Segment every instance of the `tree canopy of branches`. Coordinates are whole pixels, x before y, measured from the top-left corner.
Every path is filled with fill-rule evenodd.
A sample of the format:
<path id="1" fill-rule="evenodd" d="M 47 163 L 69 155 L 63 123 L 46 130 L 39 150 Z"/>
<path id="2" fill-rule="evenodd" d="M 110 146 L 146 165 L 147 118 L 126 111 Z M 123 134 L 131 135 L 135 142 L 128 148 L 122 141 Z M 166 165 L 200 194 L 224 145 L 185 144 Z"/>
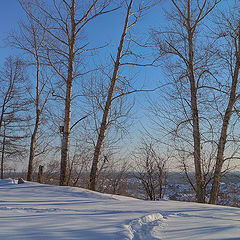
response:
<path id="1" fill-rule="evenodd" d="M 199 88 L 202 81 L 209 73 L 209 54 L 205 53 L 204 48 L 199 41 L 202 37 L 198 34 L 201 30 L 202 23 L 206 18 L 221 1 L 222 0 L 205 0 L 199 1 L 183 0 L 179 1 L 171 0 L 172 6 L 172 12 L 167 14 L 170 20 L 170 25 L 165 31 L 153 31 L 153 38 L 159 52 L 160 57 L 169 56 L 173 58 L 172 65 L 168 63 L 169 69 L 174 73 L 172 76 L 173 80 L 177 82 L 179 96 L 184 103 L 183 105 L 187 118 L 182 123 L 190 122 L 192 126 L 193 148 L 193 156 L 194 160 L 196 184 L 195 188 L 196 192 L 196 197 L 198 202 L 205 202 L 205 189 L 206 187 L 203 170 L 203 163 L 201 151 L 201 133 L 200 126 L 199 103 Z M 187 113 L 186 108 L 190 108 L 191 116 Z M 187 106 L 185 107 L 185 102 Z"/>
<path id="2" fill-rule="evenodd" d="M 95 19 L 98 16 L 106 13 L 112 10 L 108 9 L 111 1 L 107 0 L 97 0 L 90 2 L 82 2 L 74 0 L 65 1 L 53 0 L 49 2 L 44 1 L 29 1 L 20 1 L 26 12 L 33 20 L 47 35 L 47 41 L 45 48 L 48 62 L 55 72 L 61 79 L 65 88 L 65 98 L 64 96 L 65 105 L 62 135 L 61 158 L 61 164 L 60 185 L 67 185 L 67 172 L 70 136 L 70 129 L 72 96 L 73 80 L 82 74 L 77 72 L 77 66 L 81 60 L 82 55 L 87 52 L 94 50 L 88 47 L 88 45 L 81 36 L 88 23 Z M 44 16 L 47 20 L 43 22 L 39 16 Z M 36 11 L 31 11 L 33 7 Z"/>

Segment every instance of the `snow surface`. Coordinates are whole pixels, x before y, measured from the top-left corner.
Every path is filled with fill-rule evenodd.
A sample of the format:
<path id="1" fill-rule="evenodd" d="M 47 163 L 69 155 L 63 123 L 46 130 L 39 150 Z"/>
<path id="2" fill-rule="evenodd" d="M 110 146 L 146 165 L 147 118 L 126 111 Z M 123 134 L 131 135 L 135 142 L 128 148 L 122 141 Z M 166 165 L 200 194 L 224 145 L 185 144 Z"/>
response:
<path id="1" fill-rule="evenodd" d="M 6 179 L 0 181 L 0 239 L 3 240 L 39 239 L 43 240 L 48 239 L 69 240 L 74 239 L 83 240 L 124 240 L 187 239 L 194 239 L 198 240 L 203 239 L 240 239 L 240 209 L 236 208 L 163 200 L 158 202 L 138 200 L 126 197 L 97 193 L 85 189 L 68 187 L 52 186 L 29 182 L 22 184 L 16 184 L 16 180 Z"/>

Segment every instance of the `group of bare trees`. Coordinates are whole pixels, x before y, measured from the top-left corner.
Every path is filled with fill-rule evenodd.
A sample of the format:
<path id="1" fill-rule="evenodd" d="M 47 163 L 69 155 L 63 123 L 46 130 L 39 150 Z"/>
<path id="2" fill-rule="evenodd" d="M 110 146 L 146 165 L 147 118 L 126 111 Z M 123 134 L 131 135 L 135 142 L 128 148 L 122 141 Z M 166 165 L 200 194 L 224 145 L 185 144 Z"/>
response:
<path id="1" fill-rule="evenodd" d="M 194 163 L 195 181 L 190 183 L 196 192 L 197 202 L 206 202 L 207 195 L 206 190 L 209 183 L 211 183 L 209 202 L 215 204 L 218 200 L 220 181 L 222 174 L 229 167 L 228 160 L 235 161 L 233 154 L 238 152 L 234 150 L 234 144 L 238 142 L 238 137 L 231 135 L 229 128 L 236 124 L 238 111 L 237 106 L 238 97 L 239 63 L 239 25 L 239 8 L 233 1 L 221 9 L 221 0 L 211 0 L 195 1 L 185 0 L 179 1 L 171 0 L 172 7 L 168 14 L 169 28 L 158 30 L 153 30 L 152 34 L 155 45 L 160 57 L 164 60 L 172 86 L 172 91 L 164 96 L 171 101 L 172 105 L 168 104 L 168 110 L 156 104 L 152 109 L 156 117 L 163 117 L 169 123 L 168 127 L 161 125 L 171 138 L 170 143 L 181 161 L 181 166 L 188 176 L 192 158 Z M 232 141 L 229 151 L 225 151 L 227 141 Z"/>
<path id="2" fill-rule="evenodd" d="M 1 179 L 4 178 L 4 170 L 6 166 L 5 158 L 7 157 L 12 160 L 15 159 L 21 159 L 24 155 L 26 145 L 23 143 L 26 139 L 26 135 L 24 129 L 26 126 L 26 120 L 25 115 L 28 109 L 28 99 L 25 97 L 24 86 L 25 79 L 24 74 L 24 69 L 22 61 L 20 59 L 16 59 L 9 57 L 6 61 L 0 73 L 1 90 L 0 91 L 1 96 L 0 109 L 0 135 L 2 140 L 1 143 Z M 18 129 L 20 131 L 15 131 Z"/>
<path id="3" fill-rule="evenodd" d="M 5 159 L 6 155 L 27 157 L 22 154 L 29 148 L 27 180 L 32 181 L 34 171 L 37 167 L 37 157 L 51 149 L 51 158 L 55 159 L 57 151 L 61 153 L 59 184 L 76 186 L 83 175 L 89 172 L 86 181 L 90 190 L 98 190 L 98 182 L 103 173 L 113 169 L 111 160 L 119 138 L 119 129 L 125 130 L 124 124 L 133 105 L 127 98 L 136 92 L 144 92 L 144 89 L 137 89 L 132 83 L 128 73 L 130 69 L 158 66 L 165 70 L 167 80 L 159 85 L 164 87 L 157 93 L 161 95 L 151 101 L 150 110 L 152 114 L 152 119 L 158 128 L 148 132 L 151 139 L 149 143 L 145 141 L 134 159 L 137 179 L 142 183 L 149 199 L 154 200 L 161 198 L 163 194 L 163 187 L 165 183 L 168 158 L 163 159 L 160 148 L 168 148 L 180 165 L 196 194 L 196 201 L 203 203 L 208 199 L 207 186 L 211 184 L 209 203 L 217 204 L 222 173 L 230 168 L 238 157 L 238 139 L 237 130 L 239 113 L 238 100 L 240 95 L 238 86 L 240 63 L 240 25 L 239 8 L 236 2 L 229 0 L 227 4 L 220 0 L 167 0 L 166 22 L 158 28 L 152 29 L 146 41 L 138 42 L 134 28 L 141 23 L 142 17 L 156 5 L 162 5 L 161 1 L 122 0 L 118 2 L 107 0 L 80 1 L 76 0 L 18 0 L 26 16 L 25 21 L 20 23 L 17 31 L 9 35 L 8 41 L 11 47 L 16 48 L 23 53 L 22 59 L 10 58 L 6 60 L 6 65 L 1 72 L 0 81 L 4 87 L 0 89 L 1 97 L 0 133 L 1 139 L 1 177 L 3 178 Z M 124 10 L 124 19 L 118 46 L 108 66 L 88 64 L 95 53 L 109 46 L 97 46 L 95 42 L 88 42 L 86 35 L 89 25 L 94 24 L 100 16 Z M 115 192 L 129 166 L 125 162 L 118 174 L 114 175 L 116 184 L 112 187 Z M 152 56 L 147 61 L 143 56 L 147 48 L 153 50 Z M 54 138 L 60 134 L 61 148 L 53 147 L 59 142 Z M 189 177 L 190 170 L 195 172 L 195 180 Z M 23 143 L 22 138 L 29 139 L 29 147 Z M 53 126 L 50 134 L 49 120 Z M 156 132 L 166 137 L 156 137 Z M 59 166 L 52 161 L 49 166 Z M 47 141 L 47 134 L 54 137 Z M 49 170 L 49 176 L 55 174 Z M 151 144 L 155 139 L 157 144 Z"/>
<path id="4" fill-rule="evenodd" d="M 54 105 L 53 101 L 60 102 L 64 107 L 64 111 L 59 128 L 61 135 L 61 160 L 60 185 L 67 185 L 74 165 L 74 161 L 69 162 L 70 134 L 73 128 L 83 120 L 89 118 L 93 118 L 88 122 L 95 125 L 96 144 L 94 139 L 92 139 L 95 150 L 90 178 L 90 183 L 89 187 L 94 190 L 96 187 L 99 161 L 101 156 L 104 160 L 104 164 L 106 157 L 102 152 L 103 144 L 106 133 L 110 126 L 117 125 L 121 122 L 120 118 L 126 118 L 131 108 L 123 109 L 123 102 L 124 97 L 134 92 L 126 76 L 122 76 L 118 75 L 120 66 L 131 64 L 130 62 L 120 63 L 123 57 L 131 60 L 131 56 L 136 57 L 129 46 L 133 44 L 140 44 L 131 37 L 130 31 L 138 21 L 144 11 L 149 9 L 155 4 L 151 2 L 146 4 L 141 2 L 125 1 L 117 3 L 107 0 L 100 1 L 100 0 L 81 2 L 75 0 L 67 1 L 32 1 L 18 0 L 26 16 L 26 21 L 19 24 L 19 28 L 17 32 L 10 34 L 9 39 L 10 46 L 20 49 L 26 57 L 23 64 L 31 74 L 31 82 L 33 86 L 24 85 L 27 94 L 30 100 L 31 108 L 34 117 L 27 119 L 32 122 L 27 126 L 31 136 L 29 156 L 27 180 L 33 180 L 33 170 L 34 168 L 39 129 L 41 124 L 45 119 L 42 120 L 42 115 L 49 111 L 48 106 Z M 84 87 L 83 78 L 92 78 L 97 75 L 92 69 L 86 69 L 83 63 L 89 56 L 90 53 L 102 48 L 104 46 L 94 46 L 94 44 L 89 44 L 84 36 L 87 26 L 99 16 L 119 9 L 121 8 L 126 9 L 126 19 L 123 25 L 123 30 L 119 46 L 117 50 L 116 60 L 113 59 L 113 72 L 112 77 L 108 78 L 108 74 L 104 72 L 104 78 L 100 84 L 104 85 L 102 101 L 97 103 L 99 109 L 97 115 L 94 107 L 95 101 L 99 100 L 99 96 L 95 96 L 96 89 L 90 92 Z M 73 93 L 92 101 L 91 105 L 84 116 L 78 116 L 76 121 L 71 125 L 71 113 Z M 96 81 L 92 81 L 93 85 L 89 88 L 92 88 Z M 97 119 L 102 115 L 102 120 Z M 115 84 L 118 80 L 119 84 Z M 46 127 L 43 132 L 47 130 Z"/>

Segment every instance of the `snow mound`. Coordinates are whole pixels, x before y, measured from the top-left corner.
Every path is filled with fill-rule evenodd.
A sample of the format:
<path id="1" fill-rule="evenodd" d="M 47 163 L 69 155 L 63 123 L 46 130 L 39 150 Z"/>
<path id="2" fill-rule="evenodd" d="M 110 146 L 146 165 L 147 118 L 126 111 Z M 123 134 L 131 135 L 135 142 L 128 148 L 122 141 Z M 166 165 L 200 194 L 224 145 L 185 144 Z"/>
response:
<path id="1" fill-rule="evenodd" d="M 8 179 L 0 180 L 0 240 L 11 240 L 15 239 L 20 240 L 41 240 L 45 239 L 54 240 L 143 240 L 154 240 L 158 239 L 171 240 L 193 240 L 191 239 L 204 240 L 208 239 L 215 240 L 219 240 L 240 239 L 240 208 L 234 208 L 204 204 L 178 202 L 176 201 L 149 201 L 137 200 L 116 195 L 111 195 L 93 192 L 86 189 L 48 185 L 30 182 L 24 182 L 24 184 L 17 184 L 16 180 Z"/>
<path id="2" fill-rule="evenodd" d="M 26 194 L 30 191 L 33 194 L 37 194 L 44 189 L 44 193 L 51 194 L 49 195 L 54 195 L 57 197 L 65 196 L 72 197 L 79 197 L 87 199 L 104 200 L 114 200 L 118 201 L 131 200 L 135 200 L 134 198 L 128 197 L 109 194 L 101 193 L 82 188 L 77 187 L 63 186 L 50 185 L 46 184 L 41 184 L 36 182 L 24 181 L 24 187 L 21 183 L 21 187 L 20 185 L 16 185 L 14 184 L 18 184 L 18 180 L 10 179 L 0 179 L 0 186 L 5 187 L 10 187 L 15 189 L 18 190 L 18 189 Z"/>
<path id="3" fill-rule="evenodd" d="M 0 182 L 0 186 L 2 186 L 14 184 L 18 184 L 18 180 L 13 179 L 9 178 L 7 179 L 1 179 Z"/>
<path id="4" fill-rule="evenodd" d="M 162 239 L 162 236 L 160 236 L 161 230 L 165 228 L 167 224 L 164 222 L 165 220 L 162 214 L 158 213 L 152 213 L 152 214 L 144 216 L 140 218 L 131 221 L 129 224 L 124 226 L 127 231 L 128 231 L 127 238 L 124 239 L 126 240 L 128 239 L 133 240 L 137 240 L 156 239 Z"/>

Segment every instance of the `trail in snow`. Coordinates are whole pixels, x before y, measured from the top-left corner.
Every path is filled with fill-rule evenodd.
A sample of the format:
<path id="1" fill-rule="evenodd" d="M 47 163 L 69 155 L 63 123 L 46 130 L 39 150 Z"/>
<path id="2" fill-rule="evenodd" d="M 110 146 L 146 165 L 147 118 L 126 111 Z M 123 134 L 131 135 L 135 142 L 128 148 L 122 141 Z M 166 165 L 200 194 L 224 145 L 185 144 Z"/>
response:
<path id="1" fill-rule="evenodd" d="M 240 239 L 240 209 L 227 207 L 171 201 L 161 201 L 155 202 L 139 200 L 127 197 L 96 193 L 85 189 L 45 185 L 28 182 L 17 185 L 15 180 L 0 180 L 0 239 L 7 240 L 41 240 L 45 239 L 52 240 L 124 240 L 155 240 L 159 239 L 168 240 L 175 240 L 209 239 L 213 240 Z"/>
<path id="2" fill-rule="evenodd" d="M 128 239 L 135 240 L 158 239 L 162 239 L 161 233 L 164 228 L 166 228 L 167 224 L 166 225 L 165 220 L 163 217 L 160 213 L 154 213 L 149 215 L 133 220 L 127 225 L 125 227 L 129 232 L 129 234 Z"/>

